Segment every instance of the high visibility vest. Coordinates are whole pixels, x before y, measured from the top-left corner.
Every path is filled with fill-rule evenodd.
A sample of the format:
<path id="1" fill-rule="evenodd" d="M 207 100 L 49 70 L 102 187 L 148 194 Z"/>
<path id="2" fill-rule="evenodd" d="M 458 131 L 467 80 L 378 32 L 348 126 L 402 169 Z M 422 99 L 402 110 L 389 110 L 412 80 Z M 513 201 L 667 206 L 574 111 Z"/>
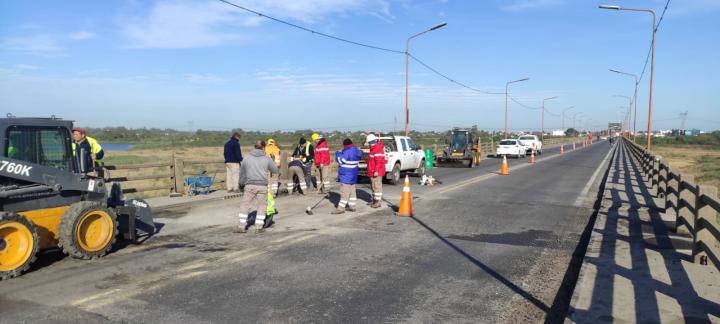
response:
<path id="1" fill-rule="evenodd" d="M 96 155 L 102 151 L 102 148 L 100 144 L 95 139 L 88 136 L 87 137 L 86 135 L 85 140 L 87 140 L 91 150 L 90 154 L 92 154 Z M 73 156 L 77 155 L 76 154 L 76 148 L 77 144 L 73 141 L 72 146 Z"/>

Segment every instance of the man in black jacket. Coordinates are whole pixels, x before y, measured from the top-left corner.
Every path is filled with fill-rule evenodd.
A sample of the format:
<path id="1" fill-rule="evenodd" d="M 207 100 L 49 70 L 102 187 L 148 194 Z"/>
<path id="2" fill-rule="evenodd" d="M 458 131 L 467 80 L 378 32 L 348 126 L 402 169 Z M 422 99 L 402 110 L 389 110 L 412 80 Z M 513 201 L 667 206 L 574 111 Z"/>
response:
<path id="1" fill-rule="evenodd" d="M 235 132 L 230 139 L 224 144 L 224 156 L 226 168 L 226 181 L 227 191 L 230 193 L 239 191 L 240 164 L 243 159 L 239 142 L 240 138 L 240 133 Z"/>

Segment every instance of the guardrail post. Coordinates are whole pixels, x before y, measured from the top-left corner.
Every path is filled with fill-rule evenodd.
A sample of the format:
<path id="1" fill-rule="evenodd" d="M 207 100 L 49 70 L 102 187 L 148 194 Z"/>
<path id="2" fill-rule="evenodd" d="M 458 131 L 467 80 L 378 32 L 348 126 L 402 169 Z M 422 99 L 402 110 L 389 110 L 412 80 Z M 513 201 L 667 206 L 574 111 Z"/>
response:
<path id="1" fill-rule="evenodd" d="M 659 174 L 662 157 L 660 156 L 656 156 L 653 160 L 653 167 L 650 173 L 651 179 L 651 188 L 656 189 L 656 197 L 657 195 L 657 190 L 659 179 Z"/>
<path id="2" fill-rule="evenodd" d="M 695 206 L 697 212 L 695 222 L 695 231 L 693 237 L 693 242 L 692 255 L 695 263 L 706 263 L 708 251 L 704 251 L 701 247 L 700 242 L 701 242 L 710 247 L 716 245 L 717 239 L 709 231 L 701 225 L 705 222 L 712 224 L 716 221 L 716 219 L 718 212 L 711 207 L 703 203 L 701 198 L 703 195 L 708 198 L 717 201 L 717 197 L 718 189 L 713 186 L 697 186 L 698 191 L 698 195 Z"/>
<path id="3" fill-rule="evenodd" d="M 694 178 L 689 175 L 684 176 L 678 175 L 678 187 L 679 189 L 677 205 L 676 232 L 682 234 L 693 234 L 694 228 L 695 227 L 694 220 L 695 217 L 688 206 L 694 207 L 696 202 L 696 196 L 689 190 L 688 186 L 684 185 L 684 182 L 689 184 L 693 182 Z"/>
<path id="4" fill-rule="evenodd" d="M 173 165 L 173 172 L 174 182 L 173 189 L 174 193 L 184 194 L 184 161 L 179 158 L 175 158 Z"/>

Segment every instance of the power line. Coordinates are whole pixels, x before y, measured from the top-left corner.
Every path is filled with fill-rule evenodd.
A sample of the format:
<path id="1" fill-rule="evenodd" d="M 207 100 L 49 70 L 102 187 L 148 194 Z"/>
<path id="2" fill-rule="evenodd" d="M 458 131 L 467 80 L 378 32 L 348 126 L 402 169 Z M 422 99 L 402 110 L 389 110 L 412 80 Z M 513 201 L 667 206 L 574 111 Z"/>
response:
<path id="1" fill-rule="evenodd" d="M 543 108 L 541 107 L 532 107 L 522 103 L 514 98 L 515 97 L 509 96 L 507 97 L 511 99 L 511 100 L 521 106 L 521 107 L 533 110 L 539 110 Z"/>
<path id="2" fill-rule="evenodd" d="M 455 80 L 452 78 L 438 71 L 422 61 L 413 55 L 409 53 L 407 55 L 415 61 L 434 73 L 447 80 L 450 82 L 470 90 L 473 91 L 486 94 L 491 94 L 495 95 L 506 94 L 503 92 L 490 92 L 474 88 Z"/>
<path id="3" fill-rule="evenodd" d="M 418 63 L 425 67 L 425 68 L 450 82 L 472 91 L 487 94 L 499 95 L 504 93 L 486 91 L 471 87 L 450 77 L 427 64 L 418 58 L 408 52 L 401 51 L 382 47 L 363 43 L 331 35 L 305 27 L 283 20 L 265 14 L 225 0 L 218 0 L 218 1 L 259 16 L 279 23 L 317 35 L 354 45 L 395 54 L 406 54 Z"/>
<path id="4" fill-rule="evenodd" d="M 647 66 L 651 55 L 652 49 L 654 45 L 654 38 L 651 42 L 650 47 L 646 56 L 646 59 L 644 64 L 643 69 L 638 80 L 638 83 L 642 80 L 646 72 Z M 667 0 L 666 4 L 657 23 L 654 27 L 654 31 L 652 32 L 656 33 L 660 26 L 664 18 L 664 16 L 666 12 L 671 1 L 672 0 Z"/>
<path id="5" fill-rule="evenodd" d="M 225 0 L 217 0 L 221 2 L 237 8 L 274 21 L 283 24 L 324 37 L 347 43 L 359 46 L 397 54 L 405 54 L 405 52 L 381 47 L 362 43 L 338 37 L 304 27 L 293 23 L 269 16 L 260 12 L 247 8 Z"/>

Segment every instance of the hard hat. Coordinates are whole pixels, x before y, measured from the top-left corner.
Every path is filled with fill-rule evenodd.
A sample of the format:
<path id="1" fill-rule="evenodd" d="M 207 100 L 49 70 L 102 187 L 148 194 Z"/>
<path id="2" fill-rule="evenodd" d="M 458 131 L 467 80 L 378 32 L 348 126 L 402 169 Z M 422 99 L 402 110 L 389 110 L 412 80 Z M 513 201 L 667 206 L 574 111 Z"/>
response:
<path id="1" fill-rule="evenodd" d="M 321 136 L 317 133 L 313 133 L 311 136 L 311 139 L 314 141 L 318 140 L 320 137 Z"/>
<path id="2" fill-rule="evenodd" d="M 373 141 L 377 141 L 377 137 L 374 134 L 370 133 L 372 134 L 368 134 L 366 139 L 368 143 Z"/>
<path id="3" fill-rule="evenodd" d="M 275 140 L 273 138 L 269 138 L 267 141 L 268 144 L 275 144 Z"/>

